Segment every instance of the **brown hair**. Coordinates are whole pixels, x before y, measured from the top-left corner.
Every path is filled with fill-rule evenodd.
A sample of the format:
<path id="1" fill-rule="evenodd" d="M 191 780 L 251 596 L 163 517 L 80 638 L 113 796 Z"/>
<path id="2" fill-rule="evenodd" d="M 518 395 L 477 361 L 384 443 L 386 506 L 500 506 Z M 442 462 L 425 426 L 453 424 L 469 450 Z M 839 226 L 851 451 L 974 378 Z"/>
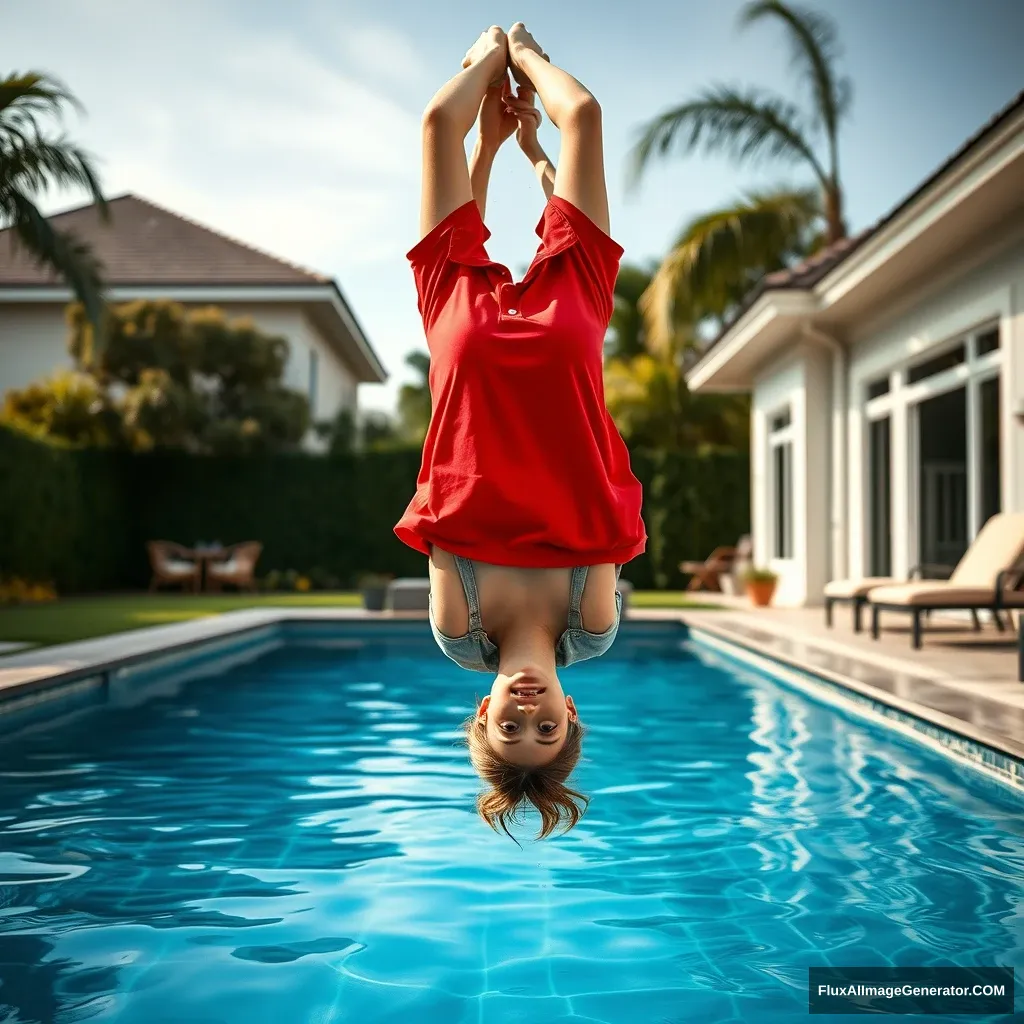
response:
<path id="1" fill-rule="evenodd" d="M 566 785 L 566 781 L 578 762 L 581 754 L 584 729 L 576 719 L 568 720 L 566 740 L 553 761 L 539 766 L 521 766 L 505 760 L 493 749 L 486 736 L 486 726 L 475 713 L 463 722 L 471 761 L 480 777 L 492 788 L 477 798 L 477 808 L 480 815 L 496 833 L 500 829 L 513 839 L 508 825 L 518 823 L 518 812 L 527 803 L 532 804 L 541 814 L 541 828 L 536 838 L 545 839 L 564 821 L 563 835 L 578 824 L 590 800 Z"/>

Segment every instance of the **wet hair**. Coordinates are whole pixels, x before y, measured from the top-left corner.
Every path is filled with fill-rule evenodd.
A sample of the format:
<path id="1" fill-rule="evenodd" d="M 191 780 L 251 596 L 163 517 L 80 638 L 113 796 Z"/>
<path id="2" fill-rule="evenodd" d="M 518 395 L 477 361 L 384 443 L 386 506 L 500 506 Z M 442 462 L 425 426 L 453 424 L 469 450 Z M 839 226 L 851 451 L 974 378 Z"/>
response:
<path id="1" fill-rule="evenodd" d="M 508 826 L 519 823 L 518 812 L 530 803 L 541 815 L 541 828 L 536 839 L 547 838 L 564 822 L 563 835 L 579 823 L 590 799 L 565 784 L 578 762 L 581 754 L 584 729 L 577 720 L 569 718 L 565 742 L 553 760 L 540 766 L 517 765 L 502 758 L 492 747 L 486 735 L 486 726 L 475 713 L 463 722 L 471 762 L 481 779 L 492 788 L 477 797 L 477 810 L 486 823 L 497 832 L 502 831 L 514 840 Z"/>

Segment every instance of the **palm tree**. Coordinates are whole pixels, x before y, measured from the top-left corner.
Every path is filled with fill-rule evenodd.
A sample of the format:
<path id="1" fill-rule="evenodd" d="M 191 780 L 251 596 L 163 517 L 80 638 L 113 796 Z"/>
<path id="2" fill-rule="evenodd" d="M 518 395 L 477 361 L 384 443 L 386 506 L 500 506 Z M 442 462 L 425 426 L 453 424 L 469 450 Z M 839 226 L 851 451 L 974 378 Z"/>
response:
<path id="1" fill-rule="evenodd" d="M 611 359 L 629 359 L 646 351 L 645 324 L 640 301 L 652 282 L 656 267 L 647 268 L 625 263 L 620 266 L 614 288 L 614 306 L 608 329 L 605 348 L 606 356 Z"/>
<path id="2" fill-rule="evenodd" d="M 48 116 L 62 120 L 66 106 L 78 107 L 76 99 L 58 82 L 39 73 L 14 74 L 0 80 L 0 229 L 11 228 L 11 237 L 41 265 L 47 265 L 65 280 L 86 309 L 90 322 L 98 329 L 102 323 L 104 306 L 101 266 L 89 247 L 71 233 L 55 230 L 36 205 L 37 197 L 53 188 L 85 188 L 103 216 L 108 214 L 98 179 L 87 154 L 60 135 L 47 135 L 40 121 Z"/>
<path id="3" fill-rule="evenodd" d="M 744 26 L 772 18 L 782 23 L 790 44 L 791 62 L 810 94 L 811 108 L 804 112 L 785 98 L 760 88 L 739 89 L 721 85 L 711 86 L 692 99 L 666 111 L 645 125 L 632 154 L 634 184 L 655 158 L 664 158 L 677 149 L 686 152 L 724 153 L 748 164 L 768 157 L 809 168 L 816 184 L 814 189 L 786 189 L 746 197 L 728 209 L 716 211 L 692 223 L 658 274 L 647 304 L 658 309 L 662 323 L 659 335 L 672 315 L 665 305 L 669 297 L 698 304 L 698 314 L 722 315 L 735 300 L 732 296 L 759 273 L 783 265 L 820 243 L 830 244 L 846 236 L 838 158 L 838 131 L 851 100 L 851 82 L 835 70 L 840 50 L 834 23 L 828 16 L 778 0 L 750 0 L 741 11 L 740 23 Z"/>
<path id="4" fill-rule="evenodd" d="M 814 190 L 777 190 L 773 192 L 749 193 L 732 205 L 698 216 L 686 225 L 638 302 L 646 325 L 647 348 L 653 353 L 679 349 L 680 336 L 691 339 L 689 347 L 697 347 L 692 327 L 700 322 L 721 328 L 751 289 L 763 276 L 809 255 L 819 243 L 820 208 Z"/>
<path id="5" fill-rule="evenodd" d="M 430 421 L 431 411 L 431 399 L 429 387 L 429 378 L 430 358 L 427 352 L 416 350 L 406 354 L 405 364 L 417 373 L 418 378 L 415 382 L 403 384 L 398 395 L 398 417 L 402 432 L 408 440 L 418 443 L 423 441 Z"/>

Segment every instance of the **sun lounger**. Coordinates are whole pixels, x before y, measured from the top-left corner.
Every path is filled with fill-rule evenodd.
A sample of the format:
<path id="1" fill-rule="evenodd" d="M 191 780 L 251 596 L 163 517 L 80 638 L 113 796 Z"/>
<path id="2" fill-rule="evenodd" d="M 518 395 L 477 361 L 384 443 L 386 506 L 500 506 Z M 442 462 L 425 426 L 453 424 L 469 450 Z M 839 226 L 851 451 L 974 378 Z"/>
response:
<path id="1" fill-rule="evenodd" d="M 909 614 L 912 620 L 912 647 L 920 649 L 922 620 L 927 613 L 936 610 L 990 611 L 1000 629 L 1004 629 L 1001 613 L 1024 607 L 1024 513 L 1002 513 L 991 518 L 984 526 L 947 581 L 929 580 L 873 587 L 866 598 L 872 610 L 872 635 L 876 640 L 880 634 L 880 616 L 882 611 Z"/>

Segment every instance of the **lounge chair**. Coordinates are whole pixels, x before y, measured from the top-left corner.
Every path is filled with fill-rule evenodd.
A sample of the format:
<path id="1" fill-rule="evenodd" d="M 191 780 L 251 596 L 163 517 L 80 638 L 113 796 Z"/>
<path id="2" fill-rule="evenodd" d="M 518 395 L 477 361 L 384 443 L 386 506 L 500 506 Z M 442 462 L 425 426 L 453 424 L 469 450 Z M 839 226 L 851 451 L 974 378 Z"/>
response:
<path id="1" fill-rule="evenodd" d="M 703 562 L 680 562 L 679 571 L 687 574 L 691 581 L 685 586 L 689 591 L 710 590 L 718 594 L 722 592 L 722 577 L 731 577 L 737 559 L 750 556 L 750 539 L 743 537 L 734 548 L 716 548 Z"/>
<path id="2" fill-rule="evenodd" d="M 883 586 L 897 585 L 941 571 L 946 579 L 953 570 L 952 566 L 919 565 L 912 569 L 906 582 L 893 577 L 867 577 L 860 579 L 847 579 L 830 581 L 826 586 L 824 592 L 824 604 L 826 625 L 831 628 L 833 624 L 833 605 L 849 603 L 852 607 L 854 632 L 858 633 L 862 632 L 862 612 L 868 601 L 868 596 L 873 589 Z"/>
<path id="3" fill-rule="evenodd" d="M 241 590 L 255 590 L 255 568 L 262 551 L 262 544 L 255 542 L 244 542 L 228 548 L 223 561 L 210 563 L 207 568 L 207 583 L 210 590 L 219 590 L 226 584 L 234 586 Z"/>
<path id="4" fill-rule="evenodd" d="M 149 589 L 154 592 L 161 586 L 177 586 L 195 591 L 199 590 L 202 572 L 202 566 L 191 550 L 175 543 L 164 541 L 152 541 L 147 544 L 152 573 Z"/>
<path id="5" fill-rule="evenodd" d="M 868 592 L 867 601 L 872 610 L 872 636 L 877 640 L 880 634 L 880 616 L 882 611 L 901 612 L 912 616 L 912 647 L 920 649 L 922 618 L 932 610 L 970 610 L 976 621 L 977 612 L 983 610 L 991 612 L 999 629 L 1004 630 L 1001 614 L 1012 609 L 1024 609 L 1024 526 L 1024 513 L 1001 513 L 991 518 L 984 526 L 947 581 L 929 580 L 875 587 Z"/>

